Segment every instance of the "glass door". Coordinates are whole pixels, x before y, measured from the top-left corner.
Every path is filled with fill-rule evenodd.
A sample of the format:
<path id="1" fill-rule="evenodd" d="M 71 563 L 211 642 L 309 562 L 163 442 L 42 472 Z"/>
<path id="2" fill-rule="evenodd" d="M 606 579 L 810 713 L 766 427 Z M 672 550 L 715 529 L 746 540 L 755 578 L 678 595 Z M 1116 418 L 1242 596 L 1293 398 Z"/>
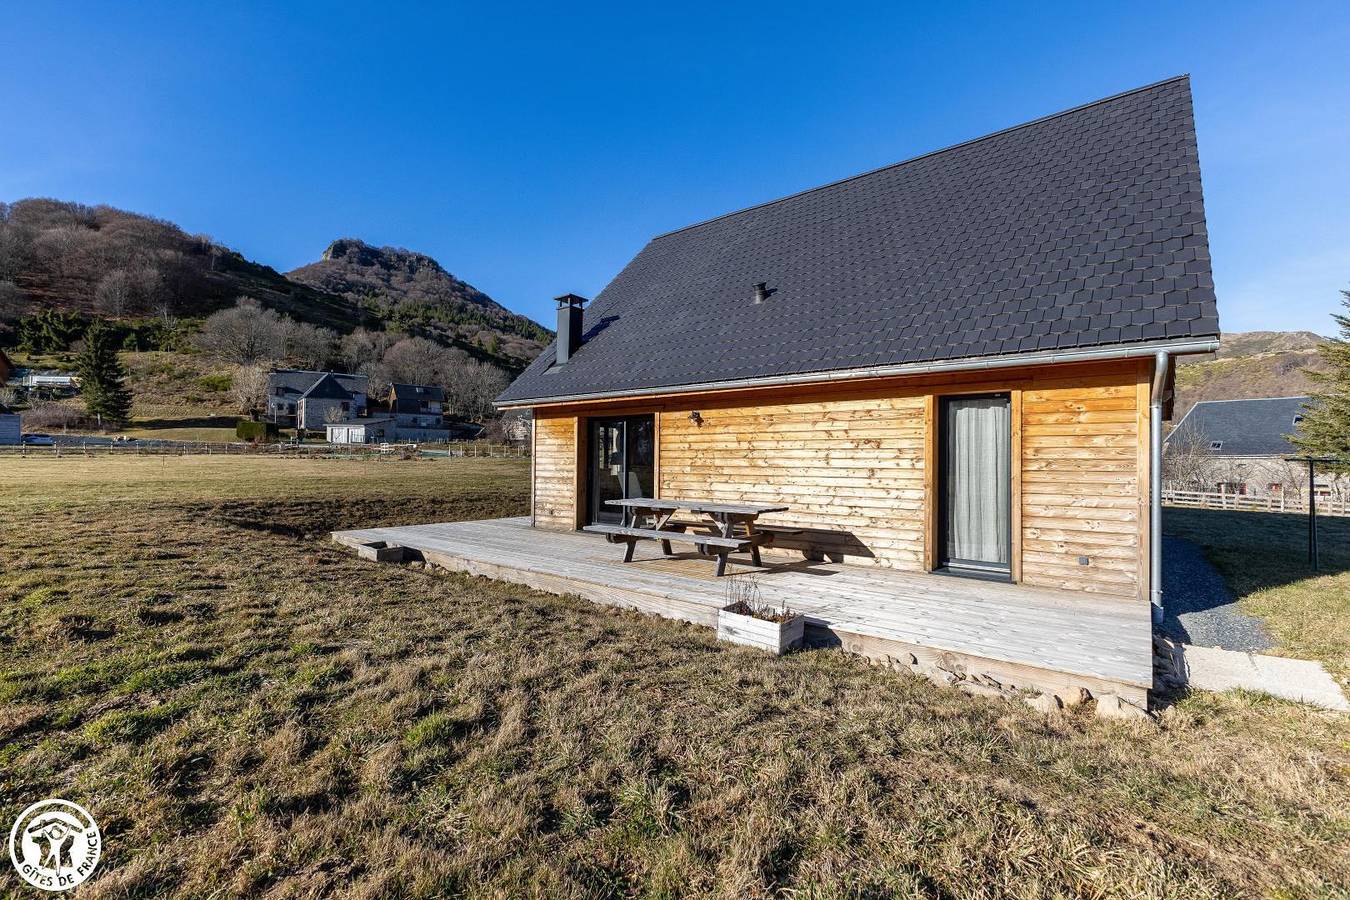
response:
<path id="1" fill-rule="evenodd" d="M 654 417 L 648 415 L 618 418 L 590 419 L 588 425 L 588 522 L 616 524 L 622 520 L 622 510 L 605 505 L 607 500 L 654 496 L 655 452 Z"/>
<path id="2" fill-rule="evenodd" d="M 1010 398 L 1005 394 L 942 398 L 940 422 L 940 565 L 949 572 L 1000 576 L 1009 574 L 1011 553 L 1011 515 Z"/>

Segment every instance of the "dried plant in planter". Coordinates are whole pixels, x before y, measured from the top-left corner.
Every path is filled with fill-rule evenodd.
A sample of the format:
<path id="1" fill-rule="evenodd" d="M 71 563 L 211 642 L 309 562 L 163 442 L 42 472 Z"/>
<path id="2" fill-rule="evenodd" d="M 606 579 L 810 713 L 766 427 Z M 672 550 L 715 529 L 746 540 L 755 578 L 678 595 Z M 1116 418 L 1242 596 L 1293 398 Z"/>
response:
<path id="1" fill-rule="evenodd" d="M 797 615 L 784 604 L 775 606 L 764 601 L 760 592 L 756 575 L 733 575 L 726 578 L 725 602 L 724 607 L 727 611 L 771 622 L 780 623 L 789 621 Z"/>

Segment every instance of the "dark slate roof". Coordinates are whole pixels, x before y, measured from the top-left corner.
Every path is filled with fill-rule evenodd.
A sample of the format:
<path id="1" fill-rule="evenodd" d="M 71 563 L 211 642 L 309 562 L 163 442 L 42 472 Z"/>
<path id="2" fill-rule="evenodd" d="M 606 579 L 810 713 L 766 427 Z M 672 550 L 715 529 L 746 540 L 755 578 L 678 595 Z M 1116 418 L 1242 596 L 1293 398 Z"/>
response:
<path id="1" fill-rule="evenodd" d="M 326 375 L 331 375 L 344 390 L 351 394 L 368 392 L 368 376 L 300 370 L 278 370 L 269 374 L 269 395 L 273 395 L 277 387 L 283 387 L 286 396 L 298 398 L 310 390 Z"/>
<path id="2" fill-rule="evenodd" d="M 325 373 L 312 386 L 301 395 L 303 399 L 322 399 L 345 400 L 353 399 L 353 394 L 343 386 L 333 374 Z"/>
<path id="3" fill-rule="evenodd" d="M 1276 456 L 1297 454 L 1301 452 L 1284 437 L 1296 431 L 1295 418 L 1304 412 L 1304 406 L 1312 401 L 1306 396 L 1198 402 L 1182 419 L 1167 440 L 1173 444 L 1190 434 L 1218 456 Z M 1210 447 L 1215 441 L 1221 445 L 1216 448 Z"/>
<path id="4" fill-rule="evenodd" d="M 584 342 L 568 364 L 555 366 L 555 350 L 546 350 L 498 399 L 503 402 L 996 355 L 1208 337 L 1218 333 L 1189 84 L 1182 76 L 894 165 L 653 238 L 586 310 Z M 761 305 L 751 301 L 754 283 L 766 281 L 773 294 Z"/>
<path id="5" fill-rule="evenodd" d="M 419 401 L 426 399 L 439 402 L 445 400 L 445 391 L 434 385 L 405 385 L 401 382 L 394 382 L 389 388 L 398 399 L 415 399 Z"/>

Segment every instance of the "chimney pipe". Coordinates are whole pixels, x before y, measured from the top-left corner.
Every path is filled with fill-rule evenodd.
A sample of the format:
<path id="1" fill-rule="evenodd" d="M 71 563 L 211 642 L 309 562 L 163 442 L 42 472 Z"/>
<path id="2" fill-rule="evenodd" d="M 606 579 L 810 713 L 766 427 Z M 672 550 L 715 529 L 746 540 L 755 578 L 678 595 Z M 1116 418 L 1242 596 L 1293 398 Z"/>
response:
<path id="1" fill-rule="evenodd" d="M 556 298 L 558 306 L 557 321 L 557 364 L 563 365 L 574 355 L 581 345 L 583 329 L 583 304 L 588 302 L 586 298 L 570 293 Z"/>
<path id="2" fill-rule="evenodd" d="M 767 300 L 770 294 L 768 290 L 766 281 L 754 284 L 754 295 L 753 303 L 760 304 Z"/>

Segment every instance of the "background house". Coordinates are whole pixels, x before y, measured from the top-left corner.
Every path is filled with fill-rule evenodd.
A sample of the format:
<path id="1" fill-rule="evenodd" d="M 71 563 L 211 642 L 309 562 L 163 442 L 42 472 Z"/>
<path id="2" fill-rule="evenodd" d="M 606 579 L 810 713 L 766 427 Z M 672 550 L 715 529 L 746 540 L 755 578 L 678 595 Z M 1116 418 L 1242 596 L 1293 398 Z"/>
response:
<path id="1" fill-rule="evenodd" d="M 412 442 L 444 442 L 450 439 L 450 431 L 443 420 L 444 391 L 441 387 L 394 382 L 391 386 L 389 405 L 397 430 L 397 440 Z"/>
<path id="2" fill-rule="evenodd" d="M 533 425 L 533 418 L 531 412 L 527 409 L 518 409 L 505 411 L 501 418 L 499 426 L 502 439 L 507 443 L 523 445 L 528 445 L 531 441 Z"/>
<path id="3" fill-rule="evenodd" d="M 367 407 L 368 379 L 365 375 L 297 370 L 278 370 L 270 373 L 265 419 L 276 424 L 310 430 L 321 431 L 331 422 L 358 418 L 364 415 Z"/>
<path id="4" fill-rule="evenodd" d="M 1307 465 L 1286 459 L 1303 452 L 1288 439 L 1298 431 L 1306 407 L 1313 401 L 1307 396 L 1206 401 L 1197 402 L 1169 434 L 1165 445 L 1164 474 L 1168 489 L 1222 493 L 1256 497 L 1304 497 L 1308 485 Z M 1319 472 L 1315 483 L 1319 495 L 1341 497 L 1344 479 L 1331 473 Z"/>

